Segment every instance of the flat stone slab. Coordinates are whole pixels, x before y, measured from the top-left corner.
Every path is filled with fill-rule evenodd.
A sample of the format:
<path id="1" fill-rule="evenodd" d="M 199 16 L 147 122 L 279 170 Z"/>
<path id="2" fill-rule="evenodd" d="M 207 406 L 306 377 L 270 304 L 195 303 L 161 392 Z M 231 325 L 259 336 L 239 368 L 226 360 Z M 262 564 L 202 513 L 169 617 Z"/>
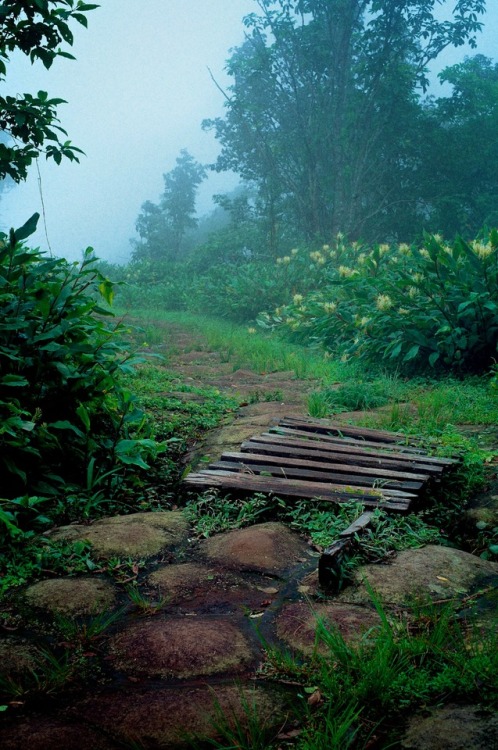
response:
<path id="1" fill-rule="evenodd" d="M 98 614 L 112 608 L 116 602 L 116 590 L 111 583 L 98 578 L 86 577 L 44 580 L 32 585 L 25 591 L 24 596 L 28 604 L 52 613 L 57 613 L 72 617 L 84 615 Z"/>
<path id="2" fill-rule="evenodd" d="M 282 524 L 274 522 L 269 522 L 217 535 L 201 543 L 201 553 L 209 559 L 219 564 L 239 569 L 252 570 L 273 574 L 279 574 L 290 568 L 307 555 L 307 545 L 301 539 Z"/>
<path id="3" fill-rule="evenodd" d="M 95 696 L 77 708 L 79 715 L 125 743 L 134 741 L 138 747 L 173 749 L 192 747 L 192 738 L 202 736 L 215 738 L 220 735 L 215 726 L 216 720 L 220 720 L 219 710 L 233 722 L 237 721 L 242 727 L 248 723 L 248 714 L 256 715 L 263 725 L 279 728 L 285 724 L 286 702 L 280 692 L 271 688 L 225 685 L 211 687 L 207 685 L 169 689 L 140 690 L 105 693 Z"/>
<path id="4" fill-rule="evenodd" d="M 51 536 L 56 539 L 79 540 L 86 540 L 91 543 L 95 554 L 100 558 L 119 557 L 146 558 L 157 555 L 164 550 L 180 544 L 186 539 L 188 527 L 184 514 L 180 511 L 163 511 L 155 513 L 140 513 L 123 516 L 117 516 L 103 519 L 89 526 L 78 525 L 63 527 L 54 531 Z"/>
<path id="5" fill-rule="evenodd" d="M 327 653 L 327 648 L 322 644 L 316 644 L 315 634 L 318 620 L 322 620 L 331 630 L 336 629 L 346 641 L 358 641 L 367 635 L 371 629 L 375 633 L 381 622 L 379 617 L 375 610 L 357 605 L 337 604 L 333 602 L 326 604 L 319 604 L 313 607 L 304 601 L 285 605 L 278 616 L 276 623 L 277 636 L 293 649 L 310 656 L 316 649 L 320 653 Z"/>
<path id="6" fill-rule="evenodd" d="M 148 585 L 154 587 L 165 600 L 167 604 L 178 604 L 195 601 L 196 605 L 225 607 L 232 605 L 242 605 L 251 606 L 253 599 L 260 599 L 261 595 L 256 588 L 231 572 L 200 564 L 187 562 L 187 563 L 163 565 L 156 569 L 147 579 Z"/>
<path id="7" fill-rule="evenodd" d="M 401 743 L 402 750 L 490 750 L 494 747 L 498 747 L 498 715 L 481 709 L 477 706 L 462 706 L 452 705 L 437 709 L 430 715 L 426 717 L 415 717 L 410 720 L 406 734 Z"/>
<path id="8" fill-rule="evenodd" d="M 356 590 L 349 588 L 338 596 L 338 601 L 345 599 L 357 602 L 367 602 L 371 599 L 366 587 L 360 582 L 365 578 L 381 600 L 388 605 L 405 603 L 411 597 L 422 597 L 436 599 L 457 598 L 498 583 L 498 564 L 480 558 L 460 550 L 434 545 L 428 545 L 422 548 L 400 552 L 390 565 L 371 564 L 360 568 L 354 576 L 360 587 Z"/>
<path id="9" fill-rule="evenodd" d="M 253 663 L 255 657 L 248 640 L 239 627 L 228 619 L 215 617 L 184 617 L 172 619 L 155 618 L 151 620 L 134 623 L 112 639 L 109 650 L 114 654 L 114 665 L 116 669 L 130 674 L 151 677 L 186 679 L 230 672 L 241 673 Z"/>
<path id="10" fill-rule="evenodd" d="M 108 739 L 92 729 L 86 724 L 55 718 L 48 718 L 44 715 L 32 716 L 14 725 L 7 724 L 0 728 L 0 745 L 3 750 L 54 750 L 81 750 L 85 748 L 93 750 L 117 750 L 118 746 L 114 744 Z"/>
<path id="11" fill-rule="evenodd" d="M 40 655 L 35 646 L 27 640 L 14 636 L 8 636 L 0 639 L 0 675 L 19 675 L 29 671 L 36 667 L 37 660 Z"/>

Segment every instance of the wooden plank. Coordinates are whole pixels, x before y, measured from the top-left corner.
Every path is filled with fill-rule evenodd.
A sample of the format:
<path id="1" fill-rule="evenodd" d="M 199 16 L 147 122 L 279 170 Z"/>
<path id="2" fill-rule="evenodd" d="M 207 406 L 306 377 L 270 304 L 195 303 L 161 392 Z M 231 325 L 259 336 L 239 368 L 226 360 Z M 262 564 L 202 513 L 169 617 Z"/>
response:
<path id="1" fill-rule="evenodd" d="M 385 500 L 382 496 L 325 489 L 323 484 L 308 482 L 295 482 L 288 480 L 265 477 L 254 475 L 213 472 L 205 473 L 190 473 L 185 479 L 184 483 L 192 486 L 203 487 L 218 487 L 222 489 L 247 490 L 253 492 L 260 492 L 278 495 L 313 499 L 326 502 L 341 503 L 356 500 L 366 507 L 381 507 L 389 510 L 404 512 L 409 508 L 409 500 L 402 500 L 396 501 L 392 499 Z"/>
<path id="2" fill-rule="evenodd" d="M 409 487 L 389 486 L 383 482 L 382 486 L 377 487 L 373 484 L 379 480 L 373 478 L 373 482 L 366 482 L 364 478 L 352 476 L 351 481 L 344 475 L 335 475 L 329 472 L 321 472 L 299 469 L 283 466 L 253 465 L 249 468 L 246 464 L 220 461 L 209 465 L 205 471 L 218 470 L 236 473 L 267 475 L 278 477 L 308 480 L 327 484 L 327 486 L 344 487 L 357 485 L 364 489 L 377 489 L 387 497 L 416 497 L 415 493 L 407 491 L 417 489 L 421 486 Z"/>
<path id="3" fill-rule="evenodd" d="M 320 420 L 307 419 L 291 417 L 286 417 L 278 424 L 283 427 L 296 428 L 315 433 L 348 437 L 356 439 L 397 445 L 405 450 L 412 448 L 420 449 L 424 443 L 436 444 L 434 440 L 409 437 L 400 433 L 396 433 L 368 428 L 363 428 Z M 435 457 L 448 466 L 460 462 L 458 454 L 456 458 L 444 457 Z M 422 453 L 425 454 L 422 448 Z"/>
<path id="4" fill-rule="evenodd" d="M 221 461 L 240 461 L 250 465 L 263 461 L 269 465 L 296 467 L 321 471 L 330 471 L 349 474 L 352 470 L 357 475 L 378 480 L 392 479 L 393 482 L 402 484 L 406 481 L 420 486 L 429 479 L 429 474 L 402 471 L 398 471 L 382 467 L 374 467 L 354 466 L 353 470 L 351 464 L 346 464 L 330 462 L 311 461 L 306 459 L 266 455 L 261 453 L 235 452 L 224 452 L 221 457 Z"/>
<path id="5" fill-rule="evenodd" d="M 365 529 L 370 524 L 373 517 L 373 512 L 365 512 L 341 533 L 339 537 L 351 537 Z"/>
<path id="6" fill-rule="evenodd" d="M 352 465 L 359 465 L 377 467 L 381 466 L 387 468 L 427 473 L 433 475 L 438 475 L 442 473 L 442 467 L 407 460 L 401 461 L 376 454 L 372 456 L 359 453 L 343 452 L 337 452 L 300 447 L 295 444 L 277 444 L 271 440 L 257 437 L 243 443 L 241 447 L 242 452 L 257 452 L 265 454 L 287 456 L 293 456 L 297 458 L 305 458 L 342 463 L 348 463 Z"/>
<path id="7" fill-rule="evenodd" d="M 293 437 L 287 437 L 267 432 L 250 439 L 254 440 L 264 440 L 281 444 L 297 445 L 309 449 L 330 450 L 348 453 L 360 454 L 368 456 L 376 456 L 390 458 L 395 458 L 401 461 L 412 461 L 439 466 L 451 465 L 454 462 L 447 463 L 448 460 L 424 455 L 422 456 L 403 453 L 392 451 L 383 451 L 381 446 L 374 448 L 363 447 L 362 443 L 359 440 L 354 443 L 346 444 L 341 441 L 336 443 L 330 444 L 325 441 L 318 441 Z"/>
<path id="8" fill-rule="evenodd" d="M 394 443 L 399 443 L 416 445 L 416 440 L 412 439 L 401 433 L 397 433 L 370 428 L 358 427 L 352 426 L 330 421 L 310 418 L 298 418 L 292 417 L 285 417 L 280 421 L 283 426 L 292 426 L 298 424 L 303 428 L 311 431 L 322 432 L 326 434 L 335 432 L 347 436 L 355 437 L 362 436 L 366 438 L 381 442 Z"/>
<path id="9" fill-rule="evenodd" d="M 270 428 L 268 433 L 292 437 L 300 437 L 304 439 L 344 445 L 354 445 L 367 448 L 371 447 L 386 452 L 397 451 L 404 454 L 413 454 L 426 457 L 428 454 L 421 449 L 410 446 L 400 445 L 396 443 L 391 444 L 365 440 L 360 438 L 344 437 L 337 435 L 333 436 L 311 432 L 305 430 L 288 428 L 278 425 Z"/>

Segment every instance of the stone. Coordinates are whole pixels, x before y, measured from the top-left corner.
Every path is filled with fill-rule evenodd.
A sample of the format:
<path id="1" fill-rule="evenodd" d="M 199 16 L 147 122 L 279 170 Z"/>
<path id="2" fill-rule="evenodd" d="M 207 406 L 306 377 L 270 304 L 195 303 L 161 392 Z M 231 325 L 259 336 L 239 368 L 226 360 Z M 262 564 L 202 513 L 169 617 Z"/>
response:
<path id="1" fill-rule="evenodd" d="M 428 545 L 422 548 L 406 550 L 399 553 L 392 563 L 388 565 L 370 564 L 359 568 L 354 577 L 359 587 L 355 590 L 348 588 L 338 596 L 338 601 L 345 599 L 359 603 L 369 602 L 371 598 L 362 580 L 366 580 L 380 598 L 386 605 L 406 603 L 410 598 L 430 598 L 434 600 L 458 598 L 494 584 L 498 583 L 498 564 L 482 559 L 464 551 L 436 545 Z"/>
<path id="2" fill-rule="evenodd" d="M 28 604 L 53 613 L 61 614 L 71 617 L 101 613 L 112 608 L 116 602 L 116 592 L 114 586 L 109 582 L 98 578 L 86 577 L 64 578 L 44 580 L 34 584 L 26 590 L 24 596 Z"/>
<path id="3" fill-rule="evenodd" d="M 19 675 L 27 672 L 35 668 L 39 654 L 35 646 L 27 640 L 14 636 L 8 636 L 0 640 L 0 675 Z"/>
<path id="4" fill-rule="evenodd" d="M 255 601 L 261 598 L 256 588 L 230 572 L 196 563 L 187 563 L 163 565 L 157 568 L 147 579 L 148 585 L 155 588 L 168 604 L 180 604 L 195 601 L 197 606 L 223 608 L 234 605 L 251 607 Z"/>
<path id="5" fill-rule="evenodd" d="M 376 611 L 368 607 L 351 604 L 338 604 L 334 602 L 312 606 L 304 601 L 285 605 L 277 617 L 276 626 L 277 637 L 293 649 L 307 655 L 311 654 L 316 650 L 315 635 L 317 620 L 321 620 L 329 627 L 336 628 L 346 641 L 358 641 L 367 636 L 371 630 L 375 633 L 381 623 L 380 619 Z M 321 643 L 318 647 L 318 652 L 327 653 L 327 648 Z"/>
<path id="6" fill-rule="evenodd" d="M 306 555 L 307 546 L 301 539 L 282 524 L 274 522 L 269 522 L 237 530 L 232 531 L 217 535 L 203 542 L 200 547 L 200 551 L 210 560 L 227 566 L 236 568 L 274 574 L 280 574 L 289 569 Z"/>
<path id="7" fill-rule="evenodd" d="M 227 618 L 194 616 L 171 619 L 156 618 L 148 621 L 134 623 L 112 639 L 109 649 L 114 656 L 114 666 L 120 671 L 139 676 L 185 679 L 229 672 L 242 673 L 254 660 L 254 655 L 248 640 L 239 627 Z"/>
<path id="8" fill-rule="evenodd" d="M 16 724 L 7 724 L 0 728 L 0 745 L 3 750 L 18 750 L 25 748 L 31 750 L 51 750 L 56 747 L 62 750 L 81 750 L 87 748 L 93 750 L 115 750 L 119 747 L 87 725 L 56 718 L 50 718 L 40 715 L 27 718 Z"/>
<path id="9" fill-rule="evenodd" d="M 493 747 L 498 747 L 498 714 L 481 709 L 477 706 L 465 706 L 449 705 L 435 710 L 427 717 L 414 716 L 409 722 L 407 731 L 401 743 L 402 750 L 489 750 Z"/>
<path id="10" fill-rule="evenodd" d="M 268 687 L 223 685 L 218 684 L 213 687 L 205 685 L 161 689 L 156 686 L 153 690 L 141 689 L 102 693 L 91 698 L 77 708 L 79 714 L 124 743 L 135 742 L 137 746 L 173 750 L 180 748 L 192 748 L 193 738 L 206 737 L 215 738 L 220 736 L 215 723 L 220 720 L 220 710 L 232 724 L 247 725 L 251 715 L 256 714 L 262 725 L 268 728 L 279 728 L 285 724 L 287 702 L 280 691 Z"/>
<path id="11" fill-rule="evenodd" d="M 164 550 L 181 544 L 187 537 L 188 524 L 184 515 L 181 511 L 161 511 L 163 512 L 138 513 L 125 516 L 118 516 L 102 519 L 89 526 L 78 525 L 62 527 L 52 532 L 51 538 L 73 540 L 86 540 L 90 542 L 97 557 L 106 558 L 117 556 L 122 557 L 143 558 L 153 557 Z"/>

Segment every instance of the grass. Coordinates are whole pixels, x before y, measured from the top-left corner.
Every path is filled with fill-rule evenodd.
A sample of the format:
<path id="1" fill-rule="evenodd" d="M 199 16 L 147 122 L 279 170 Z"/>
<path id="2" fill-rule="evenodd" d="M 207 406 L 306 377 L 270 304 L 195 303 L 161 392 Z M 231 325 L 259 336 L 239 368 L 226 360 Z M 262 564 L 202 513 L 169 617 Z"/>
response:
<path id="1" fill-rule="evenodd" d="M 267 658 L 262 670 L 267 678 L 301 685 L 303 731 L 294 747 L 298 750 L 316 750 L 328 747 L 363 749 L 367 747 L 374 733 L 384 743 L 375 747 L 389 747 L 398 740 L 406 712 L 458 700 L 473 701 L 490 707 L 496 706 L 498 699 L 498 636 L 493 632 L 486 633 L 470 628 L 459 620 L 453 608 L 419 604 L 399 617 L 384 609 L 375 594 L 371 592 L 372 601 L 379 615 L 379 626 L 359 639 L 346 641 L 338 630 L 318 618 L 314 655 L 305 661 L 274 648 L 266 648 Z M 312 709 L 308 701 L 310 694 L 314 696 Z"/>
<path id="2" fill-rule="evenodd" d="M 201 335 L 205 349 L 221 352 L 224 362 L 233 362 L 235 369 L 249 367 L 260 373 L 292 371 L 296 378 L 332 382 L 343 380 L 352 375 L 356 369 L 354 365 L 339 362 L 328 358 L 318 351 L 314 351 L 306 347 L 291 344 L 277 337 L 273 334 L 257 331 L 249 334 L 247 327 L 233 324 L 218 319 L 184 313 L 162 311 L 134 310 L 133 315 L 137 317 L 141 324 L 146 327 L 151 320 L 173 325 L 178 325 L 196 335 Z"/>

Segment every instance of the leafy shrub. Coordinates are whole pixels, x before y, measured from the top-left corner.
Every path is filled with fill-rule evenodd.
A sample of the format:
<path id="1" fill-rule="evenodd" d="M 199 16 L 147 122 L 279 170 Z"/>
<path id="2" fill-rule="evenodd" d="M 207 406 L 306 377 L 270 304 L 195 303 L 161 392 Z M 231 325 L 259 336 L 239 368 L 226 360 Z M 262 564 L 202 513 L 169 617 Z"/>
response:
<path id="1" fill-rule="evenodd" d="M 148 434 L 145 417 L 132 395 L 119 384 L 119 374 L 131 370 L 132 358 L 125 343 L 117 338 L 124 326 L 106 322 L 111 313 L 98 300 L 111 303 L 114 285 L 94 268 L 93 250 L 87 249 L 80 265 L 44 256 L 40 251 L 27 248 L 20 243 L 35 229 L 37 214 L 20 229 L 0 238 L 0 462 L 3 474 L 0 522 L 13 537 L 25 519 L 42 516 L 35 508 L 43 499 L 46 514 L 46 499 L 70 491 L 75 487 L 90 490 L 105 478 L 108 494 L 130 465 L 148 468 L 146 460 L 158 447 Z"/>
<path id="2" fill-rule="evenodd" d="M 275 324 L 285 328 L 295 337 L 315 340 L 344 357 L 358 356 L 374 362 L 386 360 L 405 370 L 435 367 L 440 369 L 481 372 L 490 368 L 497 355 L 498 335 L 498 230 L 492 230 L 487 237 L 468 243 L 459 237 L 450 245 L 439 236 L 425 235 L 423 247 L 383 244 L 368 249 L 355 242 L 348 246 L 340 235 L 332 250 L 327 246 L 311 254 L 311 258 L 322 270 L 322 285 L 306 296 L 295 295 L 291 303 L 261 321 L 263 325 Z"/>

